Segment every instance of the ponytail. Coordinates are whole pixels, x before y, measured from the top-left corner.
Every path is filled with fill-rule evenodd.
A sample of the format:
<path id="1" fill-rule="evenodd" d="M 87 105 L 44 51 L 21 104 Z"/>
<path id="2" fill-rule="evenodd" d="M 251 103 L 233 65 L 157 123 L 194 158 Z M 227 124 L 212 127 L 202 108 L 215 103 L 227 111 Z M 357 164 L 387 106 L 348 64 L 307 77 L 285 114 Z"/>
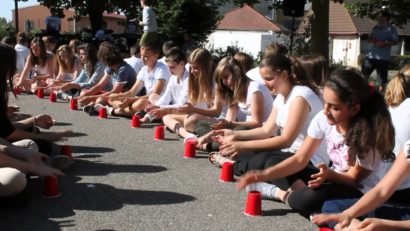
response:
<path id="1" fill-rule="evenodd" d="M 383 97 L 379 92 L 374 90 L 373 87 L 369 86 L 359 73 L 353 70 L 343 70 L 333 73 L 326 83 L 326 87 L 328 87 L 334 91 L 340 100 L 349 106 L 360 105 L 360 110 L 352 119 L 350 126 L 345 138 L 346 145 L 349 147 L 349 163 L 354 165 L 356 157 L 363 159 L 369 151 L 379 151 L 383 157 L 389 156 L 393 149 L 395 142 L 395 134 L 389 111 Z"/>
<path id="2" fill-rule="evenodd" d="M 319 96 L 319 91 L 314 82 L 310 77 L 311 76 L 306 75 L 304 70 L 297 58 L 291 56 L 289 57 L 285 55 L 281 54 L 272 54 L 264 57 L 260 64 L 260 68 L 267 67 L 271 68 L 271 70 L 280 72 L 285 71 L 287 72 L 293 85 L 300 85 L 309 87 L 313 91 Z"/>

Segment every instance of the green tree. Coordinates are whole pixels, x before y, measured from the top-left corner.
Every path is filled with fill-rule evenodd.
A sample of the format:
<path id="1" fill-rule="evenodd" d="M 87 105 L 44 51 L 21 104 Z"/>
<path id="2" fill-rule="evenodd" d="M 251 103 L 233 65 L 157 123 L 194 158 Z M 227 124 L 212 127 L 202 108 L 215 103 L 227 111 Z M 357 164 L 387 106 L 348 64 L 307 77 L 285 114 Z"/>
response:
<path id="1" fill-rule="evenodd" d="M 0 38 L 4 38 L 2 37 L 7 36 L 13 35 L 15 34 L 15 30 L 11 22 L 8 22 L 6 18 L 2 17 L 0 17 Z"/>
<path id="2" fill-rule="evenodd" d="M 218 12 L 219 2 L 210 0 L 161 0 L 155 8 L 160 32 L 164 39 L 171 39 L 175 41 L 182 42 L 185 34 L 189 35 L 192 39 L 198 43 L 203 43 L 209 34 L 216 29 L 218 21 L 222 18 L 221 17 Z"/>

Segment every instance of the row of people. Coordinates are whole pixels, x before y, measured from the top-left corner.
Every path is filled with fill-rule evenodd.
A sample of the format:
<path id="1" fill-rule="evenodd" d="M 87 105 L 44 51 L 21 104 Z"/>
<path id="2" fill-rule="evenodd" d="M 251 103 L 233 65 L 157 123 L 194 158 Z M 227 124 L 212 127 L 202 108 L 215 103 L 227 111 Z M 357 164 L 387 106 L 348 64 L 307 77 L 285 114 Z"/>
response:
<path id="1" fill-rule="evenodd" d="M 88 113 L 107 106 L 112 115 L 129 116 L 144 109 L 150 116 L 142 118 L 143 122 L 161 117 L 168 128 L 185 138 L 194 138 L 199 134 L 199 147 L 206 149 L 215 149 L 220 151 L 210 155 L 210 162 L 220 165 L 225 161 L 235 161 L 235 175 L 243 176 L 238 186 L 242 188 L 249 184 L 248 190 L 259 190 L 266 197 L 283 201 L 306 216 L 321 209 L 324 202 L 333 199 L 360 197 L 376 184 L 386 170 L 385 161 L 395 145 L 396 152 L 409 137 L 395 135 L 392 118 L 394 110 L 388 111 L 382 95 L 369 86 L 359 73 L 350 70 L 338 72 L 330 76 L 321 92 L 318 88 L 328 74 L 319 58 L 317 62 L 318 69 L 303 67 L 303 59 L 290 58 L 280 52 L 266 53 L 259 67 L 259 82 L 249 80 L 245 74 L 246 68 L 234 57 L 223 58 L 215 67 L 211 54 L 205 49 L 196 49 L 188 57 L 189 70 L 185 68 L 185 55 L 177 48 L 171 49 L 165 60 L 168 67 L 158 62 L 159 50 L 155 44 L 147 43 L 141 47 L 141 58 L 144 66 L 138 74 L 122 62 L 115 46 L 107 43 L 101 45 L 98 54 L 101 61 L 107 67 L 102 80 L 89 90 L 79 94 L 79 99 Z M 396 99 L 400 88 L 399 83 L 391 94 L 386 91 L 386 99 Z M 408 201 L 398 193 L 394 201 L 407 205 Z M 110 82 L 115 84 L 111 90 L 104 92 L 103 87 Z M 143 85 L 148 94 L 137 96 Z M 404 70 L 400 78 L 404 79 L 406 75 Z M 273 104 L 271 94 L 276 95 Z M 260 181 L 268 183 L 251 184 Z M 167 106 L 171 101 L 175 106 Z"/>

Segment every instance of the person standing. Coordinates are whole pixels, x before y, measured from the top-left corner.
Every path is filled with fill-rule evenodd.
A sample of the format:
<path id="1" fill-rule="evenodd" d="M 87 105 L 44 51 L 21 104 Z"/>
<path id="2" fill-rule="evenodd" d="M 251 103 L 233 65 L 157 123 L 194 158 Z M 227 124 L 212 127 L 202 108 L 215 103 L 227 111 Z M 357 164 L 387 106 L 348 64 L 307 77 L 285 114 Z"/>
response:
<path id="1" fill-rule="evenodd" d="M 376 69 L 378 77 L 381 81 L 381 87 L 383 90 L 388 81 L 388 68 L 390 64 L 391 56 L 391 46 L 398 44 L 399 38 L 396 30 L 390 23 L 390 14 L 384 10 L 380 14 L 377 25 L 373 27 L 373 28 L 369 35 L 369 40 L 372 46 L 367 56 L 362 65 L 362 72 L 367 79 L 372 72 Z"/>
<path id="2" fill-rule="evenodd" d="M 142 17 L 143 15 L 142 21 L 139 21 L 139 25 L 144 27 L 143 28 L 143 32 L 144 32 L 140 40 L 140 45 L 144 45 L 147 41 L 152 42 L 156 40 L 157 38 L 157 31 L 158 29 L 156 17 L 155 13 L 151 7 L 152 3 L 152 0 L 140 0 L 141 7 L 143 8 Z"/>
<path id="3" fill-rule="evenodd" d="M 60 17 L 56 16 L 56 12 L 52 11 L 50 11 L 51 15 L 45 18 L 46 29 L 46 33 L 49 35 L 58 35 L 60 34 L 61 26 L 61 21 Z"/>

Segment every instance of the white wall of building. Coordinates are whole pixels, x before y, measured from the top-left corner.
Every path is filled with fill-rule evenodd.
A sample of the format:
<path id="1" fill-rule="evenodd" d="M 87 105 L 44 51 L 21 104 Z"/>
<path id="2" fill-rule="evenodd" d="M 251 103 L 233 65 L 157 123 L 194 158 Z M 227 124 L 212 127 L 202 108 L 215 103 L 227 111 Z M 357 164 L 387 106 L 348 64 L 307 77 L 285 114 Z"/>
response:
<path id="1" fill-rule="evenodd" d="M 247 53 L 251 55 L 255 58 L 257 57 L 258 53 L 264 50 L 264 48 L 272 42 L 278 39 L 274 33 L 253 31 L 235 31 L 221 30 L 217 30 L 211 34 L 208 38 L 208 42 L 206 45 L 206 49 L 216 49 L 220 48 L 225 50 L 227 46 L 236 46 L 243 49 L 243 52 Z"/>
<path id="2" fill-rule="evenodd" d="M 357 58 L 360 53 L 360 39 L 356 36 L 346 36 L 342 37 L 332 38 L 331 47 L 331 55 L 332 59 L 336 62 L 341 62 L 347 66 L 356 67 L 358 66 L 357 59 L 359 58 Z"/>

